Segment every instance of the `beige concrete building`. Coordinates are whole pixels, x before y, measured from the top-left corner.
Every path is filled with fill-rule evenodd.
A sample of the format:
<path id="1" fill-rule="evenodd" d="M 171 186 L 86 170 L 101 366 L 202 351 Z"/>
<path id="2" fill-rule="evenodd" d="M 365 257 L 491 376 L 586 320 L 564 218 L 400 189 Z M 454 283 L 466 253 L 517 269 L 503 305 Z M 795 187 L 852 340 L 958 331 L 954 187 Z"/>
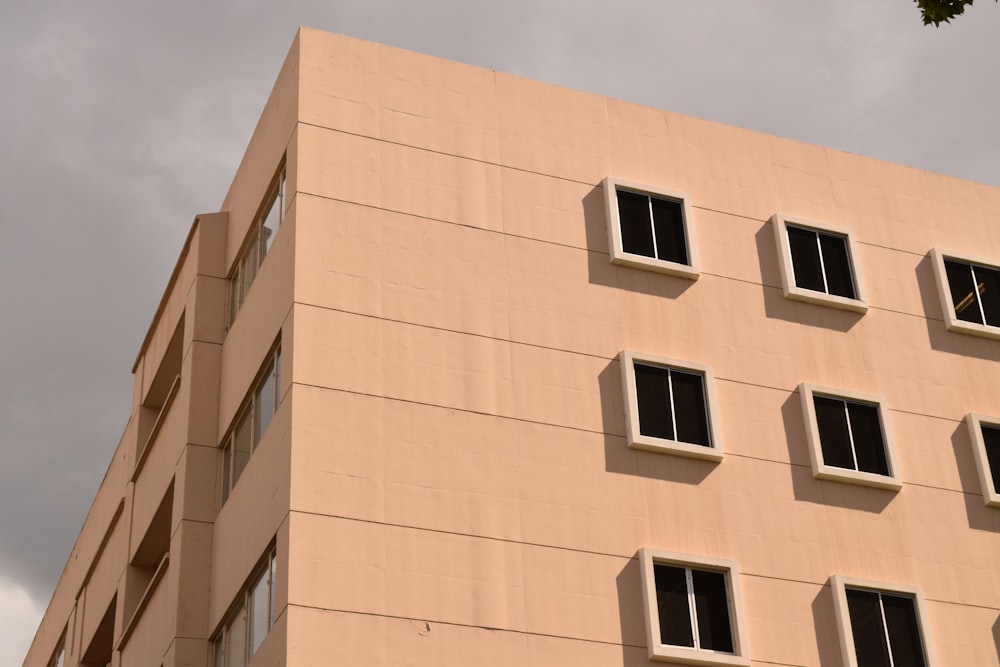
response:
<path id="1" fill-rule="evenodd" d="M 196 217 L 134 366 L 135 388 L 130 419 L 27 656 L 25 666 L 552 666 L 681 664 L 833 667 L 1000 666 L 1000 189 L 303 28 L 292 47 L 220 211 Z"/>

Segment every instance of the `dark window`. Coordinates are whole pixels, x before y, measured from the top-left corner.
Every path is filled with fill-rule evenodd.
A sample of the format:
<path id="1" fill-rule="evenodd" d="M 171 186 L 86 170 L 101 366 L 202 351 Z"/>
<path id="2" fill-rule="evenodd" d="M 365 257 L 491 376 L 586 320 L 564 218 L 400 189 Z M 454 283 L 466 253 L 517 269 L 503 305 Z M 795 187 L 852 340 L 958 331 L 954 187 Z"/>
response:
<path id="1" fill-rule="evenodd" d="M 269 353 L 264 368 L 258 376 L 229 433 L 224 439 L 221 446 L 223 451 L 221 502 L 225 504 L 231 491 L 241 476 L 252 455 L 264 434 L 280 404 L 280 378 L 281 350 L 279 345 Z"/>
<path id="2" fill-rule="evenodd" d="M 625 190 L 616 189 L 623 252 L 682 264 L 689 264 L 685 231 L 685 223 L 682 202 Z"/>
<path id="3" fill-rule="evenodd" d="M 852 299 L 857 298 L 847 241 L 846 237 L 816 230 L 786 225 L 787 233 L 796 287 Z"/>
<path id="4" fill-rule="evenodd" d="M 831 466 L 884 475 L 890 475 L 883 438 L 878 405 L 816 395 L 813 399 L 824 464 Z"/>
<path id="5" fill-rule="evenodd" d="M 926 667 L 913 597 L 897 594 L 847 588 L 846 594 L 858 667 Z"/>
<path id="6" fill-rule="evenodd" d="M 734 653 L 726 572 L 703 570 L 658 563 L 654 563 L 654 573 L 661 644 L 690 647 L 697 649 Z"/>
<path id="7" fill-rule="evenodd" d="M 1000 494 L 1000 427 L 992 426 L 982 425 L 982 430 L 983 442 L 986 453 L 993 486 L 993 491 Z"/>
<path id="8" fill-rule="evenodd" d="M 711 447 L 704 381 L 703 375 L 693 372 L 636 362 L 634 366 L 640 434 L 648 436 Z"/>
<path id="9" fill-rule="evenodd" d="M 944 262 L 956 318 L 963 321 L 1000 327 L 1000 270 L 951 259 L 945 259 Z"/>

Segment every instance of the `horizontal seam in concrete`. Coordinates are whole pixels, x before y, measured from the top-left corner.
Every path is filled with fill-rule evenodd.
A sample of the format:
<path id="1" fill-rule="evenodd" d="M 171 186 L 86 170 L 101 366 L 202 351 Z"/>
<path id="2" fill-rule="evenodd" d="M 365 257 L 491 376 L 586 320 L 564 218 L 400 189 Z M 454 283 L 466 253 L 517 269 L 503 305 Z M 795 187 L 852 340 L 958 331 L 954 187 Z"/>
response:
<path id="1" fill-rule="evenodd" d="M 630 556 L 562 546 L 515 540 L 507 538 L 451 531 L 441 529 L 394 523 L 341 515 L 326 514 L 297 509 L 290 509 L 287 516 L 298 514 L 367 524 L 378 526 L 475 539 L 520 546 L 534 547 L 556 551 L 576 553 L 591 556 L 597 556 L 629 561 L 638 559 L 634 554 Z M 829 577 L 817 582 L 768 575 L 738 570 L 740 576 L 815 587 L 829 587 Z M 995 608 L 982 605 L 976 605 L 928 598 L 928 601 L 947 603 L 957 606 L 990 609 Z M 690 554 L 696 558 L 698 554 Z"/>
<path id="2" fill-rule="evenodd" d="M 296 381 L 291 384 L 310 388 L 409 404 L 480 415 L 510 421 L 562 429 L 625 440 L 624 435 L 591 430 L 572 426 L 543 422 L 517 417 L 435 404 L 397 397 L 387 396 L 334 387 L 329 387 Z M 809 470 L 811 465 L 759 457 L 723 450 L 725 456 L 769 463 L 782 466 L 799 468 Z M 981 496 L 981 492 L 970 492 L 963 489 L 953 489 L 913 483 L 900 479 L 900 483 L 904 486 L 915 486 L 950 493 L 977 497 Z M 635 475 L 639 473 L 625 473 Z"/>
<path id="3" fill-rule="evenodd" d="M 463 228 L 559 247 L 608 257 L 610 262 L 610 253 L 544 239 L 511 233 L 504 230 L 497 230 L 402 211 L 313 193 L 300 192 L 307 196 L 334 202 L 396 214 Z M 702 271 L 701 275 L 716 277 L 722 280 L 727 280 L 768 289 L 783 291 L 783 287 L 725 275 Z M 879 311 L 898 314 L 933 322 L 945 322 L 940 318 L 931 317 L 923 313 L 912 313 L 869 304 L 869 310 Z M 630 291 L 625 288 L 620 288 L 624 291 Z"/>
<path id="4" fill-rule="evenodd" d="M 356 610 L 326 608 L 309 605 L 288 603 L 288 606 L 324 612 L 348 614 L 404 621 L 424 623 L 436 623 L 449 626 L 506 633 L 589 643 L 607 646 L 616 646 L 646 650 L 646 645 L 635 645 L 592 639 L 549 634 L 524 630 L 468 624 L 425 618 L 418 618 Z"/>
<path id="5" fill-rule="evenodd" d="M 604 187 L 601 182 L 595 183 L 575 179 L 565 176 L 547 173 L 478 158 L 447 152 L 386 139 L 365 134 L 308 122 L 298 119 L 296 124 L 345 135 L 409 149 L 489 166 L 539 176 L 556 180 L 599 188 Z M 692 204 L 692 208 L 744 219 L 770 225 L 770 219 L 761 219 L 753 216 Z M 927 252 L 922 253 L 901 248 L 894 248 L 874 243 L 856 240 L 861 244 L 920 257 L 926 256 Z M 498 137 L 502 133 L 497 129 Z M 733 187 L 739 187 L 736 183 Z"/>
<path id="6" fill-rule="evenodd" d="M 480 333 L 462 331 L 426 324 L 390 318 L 379 315 L 358 312 L 341 308 L 298 301 L 294 301 L 294 305 L 350 315 L 358 317 L 458 335 L 484 339 L 496 342 L 579 356 L 606 361 L 610 363 L 616 361 L 617 357 L 607 357 L 587 352 L 547 346 L 541 344 L 498 337 Z M 792 388 L 784 388 L 714 375 L 714 380 L 721 382 L 726 382 L 776 391 L 791 394 L 797 393 L 797 385 Z M 962 421 L 947 417 L 886 407 L 891 411 L 955 422 Z M 602 432 L 576 428 L 576 430 L 598 433 Z"/>

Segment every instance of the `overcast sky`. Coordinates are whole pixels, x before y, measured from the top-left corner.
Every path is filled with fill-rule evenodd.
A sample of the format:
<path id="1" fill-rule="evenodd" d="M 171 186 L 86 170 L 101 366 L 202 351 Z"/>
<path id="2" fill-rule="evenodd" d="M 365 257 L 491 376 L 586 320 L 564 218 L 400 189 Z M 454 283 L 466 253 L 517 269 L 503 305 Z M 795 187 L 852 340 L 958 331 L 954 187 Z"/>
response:
<path id="1" fill-rule="evenodd" d="M 0 622 L 0 665 L 20 663 L 128 418 L 134 358 L 195 213 L 217 211 L 297 28 L 301 24 L 1000 186 L 1000 6 L 983 0 L 950 26 L 924 28 L 912 0 L 679 0 L 599 2 L 588 0 L 478 2 L 454 0 L 275 2 L 236 0 L 145 2 L 3 0 L 0 9 L 0 318 Z"/>

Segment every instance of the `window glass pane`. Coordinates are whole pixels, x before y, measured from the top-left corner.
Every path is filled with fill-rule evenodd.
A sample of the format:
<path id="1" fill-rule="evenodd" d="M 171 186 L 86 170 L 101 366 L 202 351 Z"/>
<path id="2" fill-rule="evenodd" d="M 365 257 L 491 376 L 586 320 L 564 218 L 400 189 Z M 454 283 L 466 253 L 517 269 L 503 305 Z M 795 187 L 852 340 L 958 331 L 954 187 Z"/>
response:
<path id="1" fill-rule="evenodd" d="M 239 272 L 237 271 L 230 283 L 230 287 L 229 304 L 230 308 L 229 313 L 229 323 L 231 324 L 235 321 L 237 313 L 241 304 L 240 299 L 240 285 Z"/>
<path id="2" fill-rule="evenodd" d="M 272 198 L 262 219 L 262 223 L 261 234 L 264 241 L 264 246 L 263 253 L 265 254 L 269 251 L 281 221 L 281 203 L 278 191 L 277 190 L 272 194 Z"/>
<path id="3" fill-rule="evenodd" d="M 823 460 L 826 465 L 849 469 L 855 469 L 854 459 L 852 453 L 844 401 L 821 396 L 814 396 L 814 403 L 818 430 L 820 437 Z"/>
<path id="4" fill-rule="evenodd" d="M 232 459 L 232 439 L 230 438 L 224 447 L 223 464 L 222 499 L 222 503 L 224 504 L 228 498 L 231 485 L 230 475 Z"/>
<path id="5" fill-rule="evenodd" d="M 640 433 L 644 435 L 672 440 L 674 439 L 668 384 L 669 373 L 668 369 L 637 363 L 634 365 L 636 385 L 636 397 L 639 419 Z"/>
<path id="6" fill-rule="evenodd" d="M 257 579 L 251 584 L 250 595 L 249 654 L 253 655 L 257 650 L 269 630 L 269 614 L 270 608 L 268 596 L 269 584 L 269 569 L 265 568 L 260 573 Z"/>
<path id="7" fill-rule="evenodd" d="M 246 250 L 246 254 L 242 258 L 240 270 L 240 285 L 239 302 L 242 304 L 255 278 L 259 260 L 258 236 L 249 246 Z"/>
<path id="8" fill-rule="evenodd" d="M 879 603 L 878 593 L 847 588 L 846 593 L 858 667 L 891 667 Z"/>
<path id="9" fill-rule="evenodd" d="M 279 346 L 276 354 L 275 367 L 275 412 L 280 403 L 281 379 L 281 350 Z"/>
<path id="10" fill-rule="evenodd" d="M 276 552 L 272 552 L 270 557 L 269 570 L 270 593 L 269 612 L 269 627 L 274 624 L 276 617 L 276 570 L 277 566 L 276 561 Z"/>
<path id="11" fill-rule="evenodd" d="M 223 636 L 221 635 L 215 639 L 213 643 L 213 667 L 224 667 L 223 642 Z"/>
<path id="12" fill-rule="evenodd" d="M 856 298 L 846 238 L 842 236 L 820 233 L 819 236 L 828 290 L 829 294 L 850 298 Z"/>
<path id="13" fill-rule="evenodd" d="M 275 388 L 274 367 L 270 366 L 267 370 L 263 379 L 263 382 L 256 392 L 255 427 L 254 448 L 266 430 L 273 416 Z"/>
<path id="14" fill-rule="evenodd" d="M 951 295 L 957 318 L 964 321 L 983 323 L 979 308 L 977 292 L 974 288 L 972 273 L 969 264 L 957 262 L 952 260 L 944 260 Z"/>
<path id="15" fill-rule="evenodd" d="M 889 474 L 888 465 L 885 452 L 877 406 L 848 402 L 848 410 L 858 466 L 857 470 L 885 475 Z"/>
<path id="16" fill-rule="evenodd" d="M 734 649 L 731 630 L 727 587 L 725 572 L 692 570 L 692 581 L 694 590 L 700 648 L 732 653 Z"/>
<path id="17" fill-rule="evenodd" d="M 232 485 L 235 486 L 245 467 L 250 457 L 252 448 L 251 437 L 252 432 L 250 415 L 251 411 L 248 409 L 242 416 L 239 421 L 235 430 L 233 438 L 234 445 L 233 462 Z"/>
<path id="18" fill-rule="evenodd" d="M 657 257 L 660 259 L 684 264 L 688 264 L 688 257 L 686 245 L 682 203 L 676 201 L 652 197 L 651 202 L 653 212 Z"/>
<path id="19" fill-rule="evenodd" d="M 246 648 L 246 607 L 242 605 L 228 625 L 226 634 L 225 667 L 244 667 L 246 660 L 245 650 Z"/>
<path id="20" fill-rule="evenodd" d="M 882 593 L 882 603 L 886 626 L 894 665 L 903 666 L 924 667 L 925 663 L 920 637 L 913 598 L 897 595 Z"/>
<path id="21" fill-rule="evenodd" d="M 658 564 L 653 565 L 661 643 L 668 645 L 694 647 L 694 640 L 691 620 L 685 568 Z"/>
<path id="22" fill-rule="evenodd" d="M 676 416 L 677 440 L 685 442 L 707 446 L 711 446 L 707 418 L 703 376 L 698 374 L 672 370 L 671 375 L 674 402 L 673 409 Z"/>
<path id="23" fill-rule="evenodd" d="M 983 425 L 982 429 L 982 433 L 993 484 L 993 490 L 1000 493 L 1000 428 Z"/>
<path id="24" fill-rule="evenodd" d="M 649 198 L 645 195 L 625 191 L 617 190 L 622 247 L 623 252 L 651 257 L 655 257 L 653 242 L 653 234 L 649 216 Z"/>
<path id="25" fill-rule="evenodd" d="M 986 319 L 986 324 L 993 326 L 1000 326 L 1000 271 L 980 266 L 974 266 L 976 280 L 979 285 L 979 294 Z"/>
<path id="26" fill-rule="evenodd" d="M 817 244 L 817 235 L 814 231 L 792 226 L 786 226 L 795 282 L 798 287 L 821 292 L 825 292 L 823 276 L 820 264 L 819 251 Z"/>

